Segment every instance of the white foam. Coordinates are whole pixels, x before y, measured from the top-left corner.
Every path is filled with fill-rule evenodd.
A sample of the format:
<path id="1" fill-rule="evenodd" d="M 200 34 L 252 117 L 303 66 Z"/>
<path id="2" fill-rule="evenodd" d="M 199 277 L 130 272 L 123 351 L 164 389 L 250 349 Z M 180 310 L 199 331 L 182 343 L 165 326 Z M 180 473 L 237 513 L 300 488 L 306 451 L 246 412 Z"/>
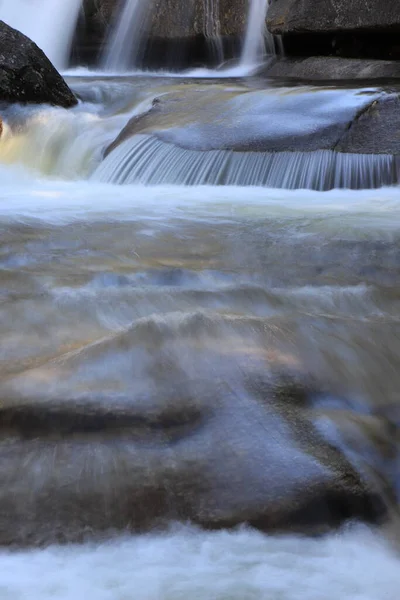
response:
<path id="1" fill-rule="evenodd" d="M 376 534 L 363 527 L 321 539 L 310 539 L 291 536 L 268 536 L 249 530 L 209 533 L 186 527 L 166 534 L 124 537 L 101 544 L 89 544 L 81 546 L 51 547 L 47 549 L 12 553 L 4 550 L 0 555 L 0 595 L 3 600 L 268 600 L 398 600 L 400 585 L 400 562 L 394 551 Z"/>

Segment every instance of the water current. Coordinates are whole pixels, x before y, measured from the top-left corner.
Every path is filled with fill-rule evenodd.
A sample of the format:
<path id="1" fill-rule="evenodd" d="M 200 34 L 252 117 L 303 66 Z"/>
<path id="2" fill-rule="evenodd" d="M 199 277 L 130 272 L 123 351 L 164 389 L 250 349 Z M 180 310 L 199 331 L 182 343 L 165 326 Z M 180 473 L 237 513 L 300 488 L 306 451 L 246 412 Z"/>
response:
<path id="1" fill-rule="evenodd" d="M 136 496 L 129 487 L 131 464 L 139 481 L 152 482 L 161 471 L 173 488 L 179 467 L 189 483 L 208 473 L 197 493 L 204 499 L 197 508 L 201 524 L 210 505 L 215 517 L 245 501 L 257 512 L 259 471 L 270 469 L 265 462 L 257 395 L 250 382 L 275 368 L 303 373 L 340 400 L 336 414 L 329 402 L 320 423 L 329 433 L 343 414 L 360 425 L 357 459 L 388 480 L 397 469 L 396 437 L 374 435 L 374 414 L 398 421 L 399 355 L 400 200 L 397 186 L 361 190 L 333 189 L 325 191 L 237 185 L 118 184 L 101 181 L 96 174 L 104 152 L 131 117 L 148 110 L 160 95 L 206 84 L 202 83 L 140 76 L 115 78 L 91 75 L 70 77 L 69 82 L 82 101 L 71 111 L 47 107 L 11 107 L 4 112 L 4 132 L 0 142 L 0 342 L 0 405 L 3 410 L 26 409 L 32 420 L 18 422 L 23 437 L 5 424 L 1 444 L 0 501 L 0 597 L 4 600 L 184 600 L 397 600 L 400 586 L 400 565 L 395 535 L 355 523 L 316 538 L 297 533 L 263 533 L 247 526 L 211 532 L 183 522 L 143 534 L 125 531 L 147 517 L 156 488 Z M 298 463 L 310 480 L 323 475 L 319 465 L 303 457 L 278 417 L 270 414 L 274 426 L 267 442 L 284 463 L 273 473 L 276 494 L 289 493 L 293 480 L 299 481 Z M 68 430 L 69 407 L 108 414 L 118 409 L 133 418 L 130 442 L 125 426 L 114 424 L 103 439 L 96 428 L 88 434 L 78 421 Z M 258 82 L 213 81 L 222 93 L 234 94 L 246 84 L 253 91 Z M 59 410 L 65 417 L 65 439 L 51 425 Z M 35 421 L 37 404 L 50 416 L 47 422 Z M 134 497 L 136 503 L 132 522 L 122 520 Z M 202 496 L 217 472 L 221 484 Z M 211 429 L 202 439 L 202 417 Z M 168 424 L 168 435 L 160 431 L 159 422 Z M 180 502 L 186 487 L 173 497 Z M 183 517 L 191 511 L 181 502 Z M 219 418 L 209 416 L 217 406 Z M 345 96 L 353 107 L 354 95 Z"/>

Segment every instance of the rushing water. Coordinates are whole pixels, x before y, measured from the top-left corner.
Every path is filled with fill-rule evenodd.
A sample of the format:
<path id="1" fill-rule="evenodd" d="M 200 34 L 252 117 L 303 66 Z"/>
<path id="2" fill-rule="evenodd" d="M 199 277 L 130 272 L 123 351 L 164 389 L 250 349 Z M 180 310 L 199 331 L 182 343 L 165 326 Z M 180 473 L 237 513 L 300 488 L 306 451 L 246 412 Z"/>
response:
<path id="1" fill-rule="evenodd" d="M 175 408 L 183 422 L 173 422 L 165 437 L 154 419 L 143 430 L 133 427 L 134 445 L 131 449 L 125 429 L 88 433 L 78 428 L 60 435 L 50 422 L 30 421 L 19 423 L 27 435 L 21 439 L 3 424 L 0 478 L 0 540 L 52 544 L 44 549 L 3 549 L 0 553 L 0 594 L 3 599 L 176 599 L 397 600 L 400 578 L 395 522 L 390 533 L 357 525 L 319 537 L 267 534 L 248 528 L 208 532 L 185 524 L 147 534 L 103 534 L 80 545 L 55 545 L 69 537 L 59 524 L 70 522 L 72 540 L 82 510 L 95 525 L 107 514 L 117 529 L 131 462 L 145 482 L 164 469 L 175 485 L 171 460 L 184 456 L 186 476 L 200 477 L 199 464 L 222 482 L 207 499 L 220 510 L 237 509 L 235 502 L 258 502 L 252 495 L 260 472 L 270 472 L 263 453 L 263 423 L 256 391 L 248 381 L 263 376 L 272 363 L 309 374 L 338 399 L 339 405 L 320 406 L 316 421 L 325 435 L 340 438 L 338 445 L 361 469 L 371 469 L 395 489 L 397 484 L 397 438 L 385 420 L 398 424 L 399 354 L 399 237 L 400 201 L 397 187 L 357 190 L 290 190 L 238 185 L 119 185 L 99 181 L 94 177 L 104 151 L 131 117 L 148 110 L 159 95 L 209 85 L 169 80 L 77 77 L 69 81 L 83 101 L 71 111 L 47 107 L 11 108 L 4 112 L 5 131 L 0 143 L 0 276 L 0 407 L 40 407 L 51 416 L 53 408 L 69 419 L 69 407 L 106 410 L 134 408 L 146 424 L 148 406 L 158 414 L 167 407 Z M 274 429 L 267 444 L 283 462 L 268 485 L 289 494 L 298 461 L 315 476 L 316 463 L 304 461 L 290 436 L 277 417 L 271 414 Z M 219 410 L 208 438 L 183 419 L 200 408 Z M 152 506 L 139 496 L 135 509 L 143 518 Z M 243 84 L 221 81 L 220 88 L 234 95 Z M 140 472 L 139 457 L 150 450 L 153 462 Z M 379 436 L 380 415 L 384 415 L 383 435 Z"/>

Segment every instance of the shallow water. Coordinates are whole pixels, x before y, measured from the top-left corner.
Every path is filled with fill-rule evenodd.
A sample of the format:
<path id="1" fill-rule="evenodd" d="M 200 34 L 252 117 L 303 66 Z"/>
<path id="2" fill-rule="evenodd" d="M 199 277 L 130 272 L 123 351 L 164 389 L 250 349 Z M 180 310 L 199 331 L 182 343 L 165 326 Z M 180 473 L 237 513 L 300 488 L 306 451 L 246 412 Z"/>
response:
<path id="1" fill-rule="evenodd" d="M 74 86 L 86 101 L 72 112 L 43 108 L 6 114 L 9 130 L 0 144 L 0 279 L 0 398 L 49 401 L 72 398 L 143 401 L 143 391 L 153 393 L 161 404 L 174 390 L 200 383 L 215 395 L 222 389 L 245 391 L 246 376 L 267 369 L 271 359 L 311 375 L 334 394 L 345 398 L 358 415 L 379 411 L 398 419 L 400 329 L 399 312 L 399 235 L 400 199 L 397 187 L 374 190 L 293 191 L 253 187 L 111 185 L 87 180 L 101 159 L 102 152 L 132 115 L 147 109 L 158 94 L 176 83 L 123 80 L 90 82 L 78 77 Z M 39 600 L 48 598 L 165 599 L 191 598 L 293 600 L 391 600 L 397 598 L 400 581 L 398 555 L 379 533 L 360 527 L 321 538 L 267 536 L 251 530 L 211 533 L 180 526 L 168 533 L 119 537 L 77 546 L 54 546 L 41 550 L 0 552 L 0 597 Z M 360 444 L 368 462 L 372 442 L 367 438 Z M 372 457 L 373 467 L 384 471 L 387 465 Z M 397 473 L 396 453 L 389 467 Z"/>

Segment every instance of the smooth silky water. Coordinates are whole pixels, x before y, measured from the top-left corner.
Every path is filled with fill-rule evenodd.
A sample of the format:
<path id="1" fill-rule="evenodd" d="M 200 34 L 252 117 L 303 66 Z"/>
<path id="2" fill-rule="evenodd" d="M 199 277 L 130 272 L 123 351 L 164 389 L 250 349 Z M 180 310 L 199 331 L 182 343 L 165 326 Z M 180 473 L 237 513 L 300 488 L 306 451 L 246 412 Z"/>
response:
<path id="1" fill-rule="evenodd" d="M 179 89 L 180 83 L 172 79 L 73 77 L 68 81 L 82 100 L 71 112 L 49 107 L 9 108 L 4 114 L 5 128 L 0 143 L 0 264 L 2 283 L 0 295 L 0 381 L 2 397 L 15 388 L 25 397 L 42 398 L 106 396 L 110 403 L 132 390 L 155 391 L 162 398 L 171 388 L 185 393 L 189 381 L 201 379 L 215 395 L 222 390 L 241 390 L 247 373 L 274 360 L 302 369 L 322 382 L 334 393 L 348 397 L 361 412 L 396 410 L 400 383 L 399 254 L 400 199 L 397 186 L 370 190 L 289 190 L 248 185 L 185 185 L 104 183 L 96 174 L 104 152 L 130 117 L 148 110 L 159 95 Z M 0 595 L 3 600 L 84 600 L 156 600 L 200 599 L 237 600 L 397 600 L 400 586 L 400 566 L 397 545 L 384 534 L 356 524 L 318 539 L 295 535 L 265 535 L 249 528 L 210 533 L 189 525 L 171 525 L 170 530 L 140 535 L 113 535 L 76 545 L 55 545 L 38 550 L 0 550 Z M 244 83 L 214 81 L 215 87 L 236 93 Z"/>

